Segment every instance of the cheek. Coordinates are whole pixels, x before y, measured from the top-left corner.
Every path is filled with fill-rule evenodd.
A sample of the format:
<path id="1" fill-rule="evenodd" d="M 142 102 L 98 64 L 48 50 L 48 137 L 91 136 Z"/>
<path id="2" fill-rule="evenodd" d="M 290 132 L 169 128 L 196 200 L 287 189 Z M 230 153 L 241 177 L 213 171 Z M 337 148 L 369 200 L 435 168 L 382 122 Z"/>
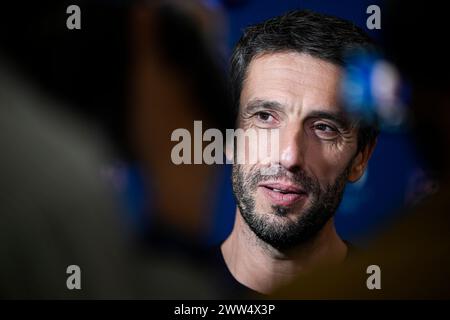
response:
<path id="1" fill-rule="evenodd" d="M 234 140 L 232 137 L 227 137 L 227 146 L 228 150 L 234 149 L 231 159 L 234 154 L 236 163 L 242 165 L 251 165 L 249 166 L 257 165 L 266 166 L 272 163 L 277 162 L 280 156 L 279 145 L 279 134 L 278 130 L 271 130 L 256 128 L 248 128 L 243 131 L 236 131 Z"/>
<path id="2" fill-rule="evenodd" d="M 245 183 L 247 188 L 252 186 L 248 185 L 257 171 L 258 168 L 257 165 L 254 165 L 246 164 L 244 165 L 239 165 L 239 169 L 241 173 L 244 185 Z"/>
<path id="3" fill-rule="evenodd" d="M 332 183 L 346 168 L 349 164 L 356 150 L 356 146 L 351 143 L 341 145 L 329 142 L 325 143 L 309 144 L 308 150 L 305 154 L 305 169 L 319 180 L 320 184 L 323 185 Z"/>

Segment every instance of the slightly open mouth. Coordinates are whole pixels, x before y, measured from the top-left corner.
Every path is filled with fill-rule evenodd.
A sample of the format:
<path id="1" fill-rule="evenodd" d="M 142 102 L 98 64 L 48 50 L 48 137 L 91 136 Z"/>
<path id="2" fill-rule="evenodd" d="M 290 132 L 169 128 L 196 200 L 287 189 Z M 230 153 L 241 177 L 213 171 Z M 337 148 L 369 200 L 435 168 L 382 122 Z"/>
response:
<path id="1" fill-rule="evenodd" d="M 303 190 L 296 186 L 277 183 L 273 183 L 271 184 L 262 184 L 259 186 L 264 194 L 270 201 L 274 205 L 286 206 L 290 206 L 294 204 L 300 200 L 306 198 L 307 194 Z"/>
<path id="2" fill-rule="evenodd" d="M 306 193 L 300 186 L 287 182 L 264 182 L 258 186 L 263 187 L 272 191 L 284 194 L 306 194 Z"/>
<path id="3" fill-rule="evenodd" d="M 284 194 L 303 194 L 300 192 L 294 192 L 286 190 L 279 189 L 275 188 L 272 188 L 268 186 L 261 186 L 265 188 L 266 188 L 275 192 L 278 192 Z"/>

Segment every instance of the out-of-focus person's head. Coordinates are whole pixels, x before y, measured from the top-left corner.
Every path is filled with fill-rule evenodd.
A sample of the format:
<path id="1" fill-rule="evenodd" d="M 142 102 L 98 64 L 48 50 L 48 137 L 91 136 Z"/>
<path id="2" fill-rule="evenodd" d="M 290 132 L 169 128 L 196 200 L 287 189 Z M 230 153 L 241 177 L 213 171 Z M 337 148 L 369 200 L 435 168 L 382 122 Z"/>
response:
<path id="1" fill-rule="evenodd" d="M 133 109 L 136 79 L 130 79 L 135 76 L 136 63 L 146 63 L 137 59 L 148 53 L 147 60 L 159 59 L 160 67 L 164 72 L 173 74 L 172 83 L 167 83 L 161 70 L 155 70 L 154 76 L 175 95 L 181 96 L 183 90 L 190 91 L 188 106 L 195 109 L 191 112 L 203 114 L 217 127 L 223 127 L 228 112 L 224 81 L 221 77 L 218 61 L 213 58 L 213 46 L 207 43 L 206 26 L 202 26 L 194 5 L 188 10 L 175 1 L 143 1 L 137 0 L 109 1 L 97 0 L 57 1 L 46 0 L 27 4 L 27 10 L 23 10 L 23 4 L 12 2 L 6 3 L 0 13 L 0 33 L 2 38 L 0 53 L 6 64 L 10 64 L 29 79 L 39 90 L 65 103 L 77 113 L 87 116 L 106 130 L 127 156 L 136 157 L 136 150 L 130 150 L 130 128 L 134 125 L 129 115 Z M 71 14 L 65 11 L 72 5 L 77 5 L 80 9 L 81 28 L 70 30 L 65 23 Z M 215 112 L 211 111 L 210 105 L 221 105 Z M 165 116 L 169 117 L 173 115 L 168 107 Z M 135 26 L 145 27 L 149 30 L 138 30 Z M 143 18 L 151 21 L 140 23 Z"/>
<path id="2" fill-rule="evenodd" d="M 189 191 L 195 192 L 197 188 L 186 188 L 176 181 L 188 181 L 199 188 L 200 180 L 207 180 L 210 173 L 204 166 L 177 166 L 172 163 L 170 157 L 172 147 L 171 134 L 176 128 L 191 128 L 194 120 L 202 119 L 205 127 L 223 128 L 231 126 L 232 119 L 225 77 L 213 39 L 220 30 L 219 19 L 212 19 L 213 14 L 207 11 L 200 1 L 144 1 L 136 0 L 112 1 L 94 0 L 58 1 L 45 0 L 28 4 L 25 11 L 21 3 L 13 2 L 5 4 L 0 13 L 0 53 L 7 64 L 14 65 L 37 89 L 71 108 L 70 112 L 83 116 L 105 131 L 121 157 L 132 162 L 137 161 L 152 180 L 152 184 L 159 193 L 152 196 L 161 211 L 177 213 L 170 219 L 187 227 L 197 228 L 199 219 L 190 219 L 195 213 L 200 215 L 199 207 L 203 201 L 192 202 L 195 197 Z M 68 29 L 66 22 L 70 15 L 66 10 L 71 5 L 79 5 L 81 29 Z M 185 211 L 181 218 L 177 215 L 183 210 L 191 210 L 192 215 Z M 173 194 L 178 194 L 179 201 L 173 201 Z"/>
<path id="3" fill-rule="evenodd" d="M 234 164 L 233 169 L 233 188 L 240 213 L 252 231 L 266 243 L 278 249 L 289 249 L 312 238 L 330 221 L 340 202 L 346 183 L 357 181 L 363 174 L 375 144 L 378 131 L 375 125 L 350 116 L 340 103 L 339 90 L 346 55 L 353 50 L 370 50 L 373 44 L 366 34 L 352 23 L 333 17 L 307 11 L 293 11 L 247 28 L 236 46 L 231 62 L 231 82 L 233 101 L 238 113 L 237 127 L 244 129 L 279 129 L 279 158 L 267 164 Z M 261 168 L 275 168 L 275 174 L 263 174 Z"/>
<path id="4" fill-rule="evenodd" d="M 450 152 L 450 65 L 448 60 L 450 55 L 449 46 L 445 44 L 446 33 L 448 29 L 448 19 L 444 4 L 437 1 L 427 2 L 426 6 L 418 4 L 410 4 L 406 5 L 400 1 L 389 1 L 386 5 L 386 11 L 384 27 L 385 43 L 385 50 L 389 58 L 393 60 L 411 86 L 411 107 L 414 129 L 418 144 L 422 151 L 423 156 L 438 179 L 449 176 Z"/>
<path id="5" fill-rule="evenodd" d="M 1 132 L 0 147 L 7 155 L 0 164 L 2 194 L 0 198 L 2 230 L 0 295 L 9 297 L 9 289 L 14 295 L 36 298 L 41 291 L 47 295 L 53 285 L 66 296 L 85 297 L 128 297 L 143 290 L 142 297 L 176 297 L 187 289 L 190 295 L 203 292 L 203 284 L 213 285 L 208 273 L 213 269 L 204 270 L 196 260 L 193 268 L 187 253 L 154 255 L 150 265 L 135 262 L 134 247 L 129 248 L 125 233 L 121 233 L 122 213 L 133 214 L 121 206 L 114 206 L 123 199 L 111 191 L 101 177 L 118 154 L 103 154 L 103 147 L 112 143 L 121 152 L 120 156 L 151 172 L 150 178 L 159 193 L 151 200 L 158 203 L 162 215 L 177 223 L 178 231 L 192 231 L 206 220 L 200 205 L 205 200 L 198 184 L 209 178 L 199 166 L 176 166 L 170 162 L 170 132 L 179 126 L 189 127 L 197 116 L 215 128 L 223 126 L 228 107 L 225 82 L 205 33 L 211 26 L 200 26 L 194 14 L 202 11 L 189 0 L 189 12 L 174 1 L 104 0 L 85 0 L 63 1 L 43 0 L 36 3 L 6 2 L 0 11 L 0 126 Z M 83 271 L 82 294 L 67 289 L 65 275 L 66 261 L 79 264 Z M 66 11 L 72 4 L 80 7 L 81 29 L 68 29 L 66 20 L 71 16 Z M 107 139 L 98 131 L 99 127 L 107 133 Z M 62 295 L 49 295 L 54 298 Z"/>

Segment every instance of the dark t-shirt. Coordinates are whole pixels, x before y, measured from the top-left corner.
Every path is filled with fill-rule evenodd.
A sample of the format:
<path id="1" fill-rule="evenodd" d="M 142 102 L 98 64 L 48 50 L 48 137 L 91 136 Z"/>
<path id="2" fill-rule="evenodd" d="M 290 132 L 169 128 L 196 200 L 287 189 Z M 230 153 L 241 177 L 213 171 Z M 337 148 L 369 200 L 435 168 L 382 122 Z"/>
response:
<path id="1" fill-rule="evenodd" d="M 262 294 L 247 287 L 236 280 L 229 270 L 223 257 L 221 250 L 221 244 L 212 248 L 211 249 L 211 258 L 212 262 L 219 273 L 224 286 L 227 292 L 230 292 L 231 298 L 240 299 L 244 298 L 253 299 L 263 299 L 269 296 Z M 352 244 L 344 240 L 345 244 L 346 244 L 348 249 L 346 257 L 346 260 L 357 255 L 360 250 Z"/>
<path id="2" fill-rule="evenodd" d="M 230 292 L 230 299 L 262 299 L 266 296 L 247 287 L 236 280 L 229 270 L 224 259 L 222 254 L 220 245 L 211 248 L 211 262 L 219 273 L 222 282 L 227 292 Z"/>

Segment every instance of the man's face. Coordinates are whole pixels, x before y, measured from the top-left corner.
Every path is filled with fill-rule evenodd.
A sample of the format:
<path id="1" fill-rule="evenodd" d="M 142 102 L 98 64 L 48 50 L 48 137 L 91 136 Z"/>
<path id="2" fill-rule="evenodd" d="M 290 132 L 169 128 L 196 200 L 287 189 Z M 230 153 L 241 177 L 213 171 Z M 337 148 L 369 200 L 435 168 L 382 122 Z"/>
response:
<path id="1" fill-rule="evenodd" d="M 352 124 L 338 103 L 339 85 L 341 74 L 341 67 L 305 54 L 291 53 L 274 53 L 260 56 L 253 59 L 248 68 L 240 98 L 239 127 L 246 129 L 279 129 L 279 159 L 268 164 L 246 164 L 233 166 L 233 188 L 241 215 L 255 234 L 265 242 L 279 249 L 287 249 L 307 240 L 316 234 L 334 214 L 340 202 L 347 180 L 356 180 L 362 175 L 365 164 L 357 155 L 357 129 Z M 267 175 L 261 169 L 270 167 L 277 169 L 273 175 Z"/>

